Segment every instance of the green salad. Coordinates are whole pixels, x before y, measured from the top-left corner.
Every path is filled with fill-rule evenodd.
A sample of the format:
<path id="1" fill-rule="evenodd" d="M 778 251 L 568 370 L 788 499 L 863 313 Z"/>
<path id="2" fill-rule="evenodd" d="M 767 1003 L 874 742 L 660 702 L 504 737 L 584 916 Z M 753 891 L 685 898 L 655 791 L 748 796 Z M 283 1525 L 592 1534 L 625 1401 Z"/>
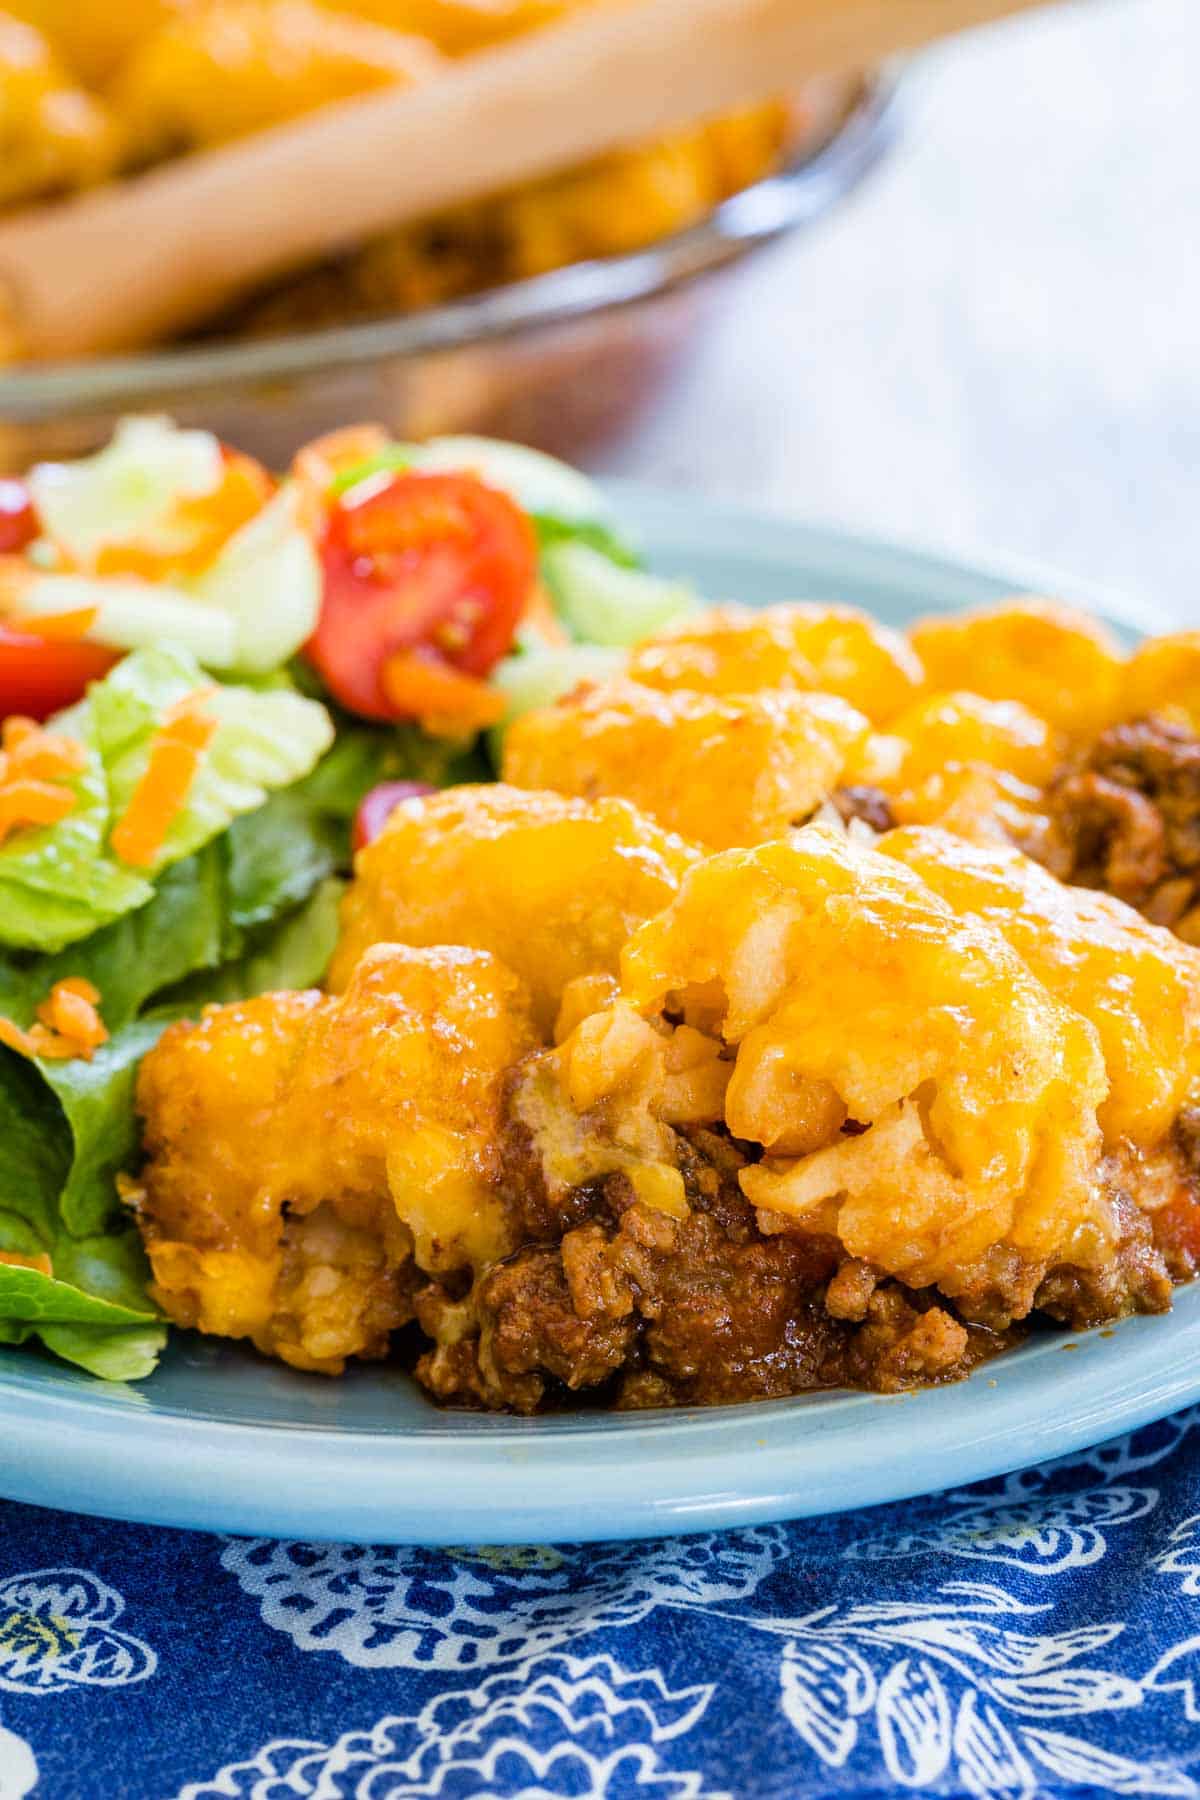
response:
<path id="1" fill-rule="evenodd" d="M 319 983 L 336 940 L 339 902 L 354 853 L 406 791 L 490 777 L 506 722 L 612 667 L 625 647 L 694 605 L 689 589 L 645 573 L 594 484 L 560 462 L 516 446 L 466 438 L 397 445 L 376 428 L 356 428 L 305 447 L 282 480 L 206 433 L 141 418 L 127 421 L 99 454 L 0 483 L 0 1343 L 40 1345 L 99 1377 L 134 1380 L 153 1369 L 167 1331 L 146 1291 L 147 1268 L 121 1183 L 139 1159 L 134 1093 L 138 1064 L 168 1023 L 213 1002 Z"/>

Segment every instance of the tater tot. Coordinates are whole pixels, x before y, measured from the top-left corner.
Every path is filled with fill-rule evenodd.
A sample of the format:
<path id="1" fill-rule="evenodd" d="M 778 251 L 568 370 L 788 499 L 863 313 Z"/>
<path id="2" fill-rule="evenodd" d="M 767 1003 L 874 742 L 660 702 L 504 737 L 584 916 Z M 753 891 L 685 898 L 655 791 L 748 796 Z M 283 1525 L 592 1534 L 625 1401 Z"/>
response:
<path id="1" fill-rule="evenodd" d="M 925 618 L 911 628 L 909 638 L 925 669 L 929 690 L 968 689 L 994 700 L 1017 701 L 1055 727 L 1076 736 L 1102 728 L 1111 719 L 1122 676 L 1122 654 L 1113 632 L 1086 614 L 1047 600 L 1023 599 L 990 608 Z"/>
<path id="2" fill-rule="evenodd" d="M 855 765 L 871 733 L 867 719 L 835 695 L 781 692 L 720 696 L 687 690 L 655 691 L 632 682 L 619 682 L 577 693 L 554 706 L 523 716 L 507 732 L 503 766 L 504 779 L 518 786 L 551 789 L 589 799 L 615 794 L 629 799 L 664 826 L 711 849 L 750 844 L 777 837 L 808 819 Z"/>
<path id="3" fill-rule="evenodd" d="M 922 671 L 918 660 L 902 636 L 855 608 L 813 603 L 788 603 L 761 608 L 731 605 L 710 609 L 659 634 L 631 652 L 628 672 L 631 679 L 662 690 L 683 688 L 721 695 L 756 692 L 768 688 L 819 689 L 843 698 L 875 723 L 886 722 L 911 703 L 921 689 Z"/>
<path id="4" fill-rule="evenodd" d="M 561 796 L 494 785 L 456 787 L 397 806 L 381 836 L 357 856 L 355 879 L 344 904 L 341 936 L 328 977 L 334 990 L 346 986 L 363 951 L 381 940 L 426 945 L 450 942 L 493 952 L 527 982 L 540 1026 L 548 1036 L 568 985 L 580 979 L 615 974 L 622 947 L 635 928 L 669 901 L 698 851 L 617 798 L 589 805 Z"/>

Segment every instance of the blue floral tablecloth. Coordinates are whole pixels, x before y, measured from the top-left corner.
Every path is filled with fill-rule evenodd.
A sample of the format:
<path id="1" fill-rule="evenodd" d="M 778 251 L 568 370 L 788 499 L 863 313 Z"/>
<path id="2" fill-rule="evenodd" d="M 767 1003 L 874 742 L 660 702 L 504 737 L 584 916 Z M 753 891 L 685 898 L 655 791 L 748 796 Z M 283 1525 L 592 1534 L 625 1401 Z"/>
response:
<path id="1" fill-rule="evenodd" d="M 386 1800 L 622 1796 L 678 1800 L 931 1794 L 950 1796 L 1200 1795 L 1200 1407 L 1108 1445 L 1033 1471 L 871 1513 L 648 1543 L 447 1551 L 300 1544 L 143 1529 L 4 1504 L 0 1510 L 0 1799 L 215 1800 Z"/>

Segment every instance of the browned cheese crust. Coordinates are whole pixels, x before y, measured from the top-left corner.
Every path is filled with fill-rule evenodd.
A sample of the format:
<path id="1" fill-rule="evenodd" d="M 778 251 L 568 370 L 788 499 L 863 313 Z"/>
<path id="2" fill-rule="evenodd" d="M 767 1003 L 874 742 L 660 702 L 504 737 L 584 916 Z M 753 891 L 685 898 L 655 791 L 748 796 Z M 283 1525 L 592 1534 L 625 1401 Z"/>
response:
<path id="1" fill-rule="evenodd" d="M 141 1070 L 147 1161 L 134 1197 L 161 1301 L 171 1317 L 325 1373 L 388 1350 L 401 1326 L 419 1341 L 416 1375 L 441 1402 L 527 1411 L 581 1401 L 632 1408 L 742 1401 L 847 1385 L 889 1392 L 956 1379 L 1030 1330 L 1165 1310 L 1200 1258 L 1200 634 L 1152 641 L 1128 657 L 1104 629 L 1065 608 L 1027 601 L 918 625 L 905 641 L 845 607 L 715 608 L 636 648 L 622 676 L 526 716 L 508 731 L 504 782 L 407 801 L 358 863 L 329 980 L 333 994 L 270 995 L 171 1029 Z"/>

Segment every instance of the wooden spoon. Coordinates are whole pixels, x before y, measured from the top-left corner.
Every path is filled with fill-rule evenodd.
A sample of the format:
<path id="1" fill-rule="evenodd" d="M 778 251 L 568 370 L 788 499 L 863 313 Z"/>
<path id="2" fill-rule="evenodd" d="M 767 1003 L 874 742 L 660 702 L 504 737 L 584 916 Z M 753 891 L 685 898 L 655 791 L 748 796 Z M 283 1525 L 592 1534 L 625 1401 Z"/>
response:
<path id="1" fill-rule="evenodd" d="M 462 61 L 425 87 L 383 92 L 335 105 L 237 143 L 190 157 L 78 199 L 15 216 L 0 226 L 0 296 L 18 353 L 37 360 L 134 349 L 193 324 L 266 279 L 411 219 L 742 104 L 783 92 L 809 75 L 845 73 L 941 36 L 1043 4 L 1046 0 L 639 0 L 634 4 L 585 10 L 526 38 Z"/>

